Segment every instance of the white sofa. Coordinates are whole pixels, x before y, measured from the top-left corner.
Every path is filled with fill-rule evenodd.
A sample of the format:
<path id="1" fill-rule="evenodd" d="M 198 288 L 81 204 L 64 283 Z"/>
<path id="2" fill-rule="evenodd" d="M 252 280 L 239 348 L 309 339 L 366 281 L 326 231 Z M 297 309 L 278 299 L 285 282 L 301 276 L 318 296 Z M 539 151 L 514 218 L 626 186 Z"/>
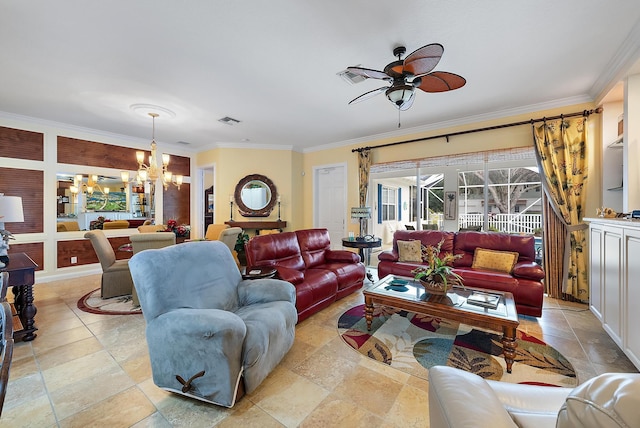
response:
<path id="1" fill-rule="evenodd" d="M 598 376 L 587 381 L 575 388 L 564 388 L 516 384 L 486 380 L 474 374 L 450 367 L 436 366 L 429 369 L 429 400 L 430 428 L 485 428 L 517 427 L 524 428 L 543 428 L 548 427 L 567 428 L 640 427 L 640 373 L 609 373 Z"/>

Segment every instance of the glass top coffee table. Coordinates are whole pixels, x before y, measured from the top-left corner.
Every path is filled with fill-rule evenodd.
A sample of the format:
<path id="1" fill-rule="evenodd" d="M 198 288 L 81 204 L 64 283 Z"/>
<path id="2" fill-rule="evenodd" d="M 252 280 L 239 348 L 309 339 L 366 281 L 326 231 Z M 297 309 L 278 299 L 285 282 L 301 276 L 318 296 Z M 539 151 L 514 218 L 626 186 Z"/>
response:
<path id="1" fill-rule="evenodd" d="M 399 276 L 391 274 L 365 288 L 363 292 L 365 300 L 365 315 L 368 330 L 370 330 L 374 311 L 374 304 L 384 305 L 403 310 L 440 317 L 470 325 L 495 331 L 502 331 L 503 354 L 505 359 L 507 371 L 510 374 L 516 353 L 517 344 L 516 339 L 516 330 L 519 324 L 518 317 L 512 293 L 488 290 L 468 287 L 455 287 L 445 295 L 437 295 L 428 293 L 421 284 L 411 278 Z M 471 295 L 485 297 L 490 301 L 480 307 L 481 302 L 472 305 L 468 300 Z"/>

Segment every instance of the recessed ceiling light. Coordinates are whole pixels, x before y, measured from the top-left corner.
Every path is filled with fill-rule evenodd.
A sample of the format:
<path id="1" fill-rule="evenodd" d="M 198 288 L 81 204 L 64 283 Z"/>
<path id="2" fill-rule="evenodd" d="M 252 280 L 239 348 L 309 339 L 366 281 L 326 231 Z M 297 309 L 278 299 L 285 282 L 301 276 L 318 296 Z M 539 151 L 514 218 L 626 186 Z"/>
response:
<path id="1" fill-rule="evenodd" d="M 144 104 L 140 103 L 138 104 L 132 104 L 130 107 L 135 113 L 144 117 L 147 118 L 149 117 L 149 113 L 154 113 L 158 115 L 156 119 L 162 119 L 175 118 L 176 114 L 172 111 L 166 108 L 160 106 L 149 104 Z"/>

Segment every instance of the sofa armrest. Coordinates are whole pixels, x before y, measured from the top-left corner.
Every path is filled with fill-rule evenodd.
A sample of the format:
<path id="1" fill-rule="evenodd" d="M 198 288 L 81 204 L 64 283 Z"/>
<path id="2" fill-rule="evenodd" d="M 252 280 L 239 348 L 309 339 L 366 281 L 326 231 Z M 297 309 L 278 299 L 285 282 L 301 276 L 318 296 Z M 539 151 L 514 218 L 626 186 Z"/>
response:
<path id="1" fill-rule="evenodd" d="M 384 261 L 397 262 L 399 258 L 398 253 L 392 250 L 382 251 L 378 256 L 378 260 L 380 261 Z"/>
<path id="2" fill-rule="evenodd" d="M 517 278 L 523 278 L 535 280 L 540 280 L 544 279 L 545 275 L 543 269 L 537 264 L 533 262 L 519 262 L 514 265 L 513 271 L 513 276 Z"/>
<path id="3" fill-rule="evenodd" d="M 360 263 L 360 258 L 358 254 L 351 251 L 345 250 L 325 250 L 325 260 L 328 262 L 353 263 Z"/>
<path id="4" fill-rule="evenodd" d="M 286 301 L 295 304 L 296 298 L 295 287 L 290 283 L 282 280 L 266 278 L 260 279 L 242 280 L 238 285 L 238 295 L 240 304 L 244 306 L 260 303 L 264 303 L 278 301 Z"/>
<path id="5" fill-rule="evenodd" d="M 431 427 L 472 427 L 513 428 L 517 427 L 499 399 L 487 382 L 479 376 L 456 368 L 443 366 L 435 366 L 429 369 L 429 415 Z"/>
<path id="6" fill-rule="evenodd" d="M 274 267 L 277 271 L 278 278 L 282 280 L 290 283 L 294 285 L 298 284 L 304 281 L 304 273 L 296 269 L 289 268 L 285 267 L 275 266 Z"/>

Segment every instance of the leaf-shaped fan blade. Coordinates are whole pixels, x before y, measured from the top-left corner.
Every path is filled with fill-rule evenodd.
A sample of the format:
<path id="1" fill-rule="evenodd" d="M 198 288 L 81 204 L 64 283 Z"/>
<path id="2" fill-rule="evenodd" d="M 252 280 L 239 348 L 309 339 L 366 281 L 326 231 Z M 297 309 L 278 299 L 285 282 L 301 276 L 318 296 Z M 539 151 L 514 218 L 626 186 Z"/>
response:
<path id="1" fill-rule="evenodd" d="M 391 77 L 385 73 L 381 71 L 370 69 L 359 67 L 348 67 L 346 70 L 357 75 L 363 76 L 369 78 L 385 80 L 391 80 Z"/>
<path id="2" fill-rule="evenodd" d="M 370 98 L 383 92 L 387 90 L 389 88 L 385 86 L 365 93 L 355 98 L 348 103 L 348 104 L 352 104 L 360 102 Z"/>
<path id="3" fill-rule="evenodd" d="M 403 104 L 399 107 L 400 112 L 401 111 L 405 111 L 409 109 L 413 104 L 415 97 L 415 92 L 413 92 L 410 98 Z"/>
<path id="4" fill-rule="evenodd" d="M 427 74 L 421 77 L 422 81 L 418 88 L 426 92 L 443 92 L 458 89 L 466 84 L 466 80 L 462 77 L 456 74 L 447 72 L 438 71 Z"/>
<path id="5" fill-rule="evenodd" d="M 438 63 L 444 51 L 442 44 L 434 43 L 422 47 L 416 50 L 407 56 L 404 61 L 404 70 L 418 76 L 429 73 L 433 70 Z"/>

